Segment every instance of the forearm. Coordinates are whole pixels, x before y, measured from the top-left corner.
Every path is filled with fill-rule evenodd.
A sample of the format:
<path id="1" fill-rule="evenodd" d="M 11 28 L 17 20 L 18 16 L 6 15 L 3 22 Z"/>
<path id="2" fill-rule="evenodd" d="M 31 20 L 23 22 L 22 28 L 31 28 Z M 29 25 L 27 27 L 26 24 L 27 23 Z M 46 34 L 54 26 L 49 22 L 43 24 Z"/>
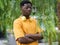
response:
<path id="1" fill-rule="evenodd" d="M 43 36 L 39 34 L 34 34 L 36 35 L 32 35 L 34 36 L 30 38 L 32 38 L 38 40 L 43 38 Z"/>
<path id="2" fill-rule="evenodd" d="M 39 34 L 30 34 L 32 35 L 28 34 L 30 35 L 25 35 L 28 37 L 35 40 L 43 39 L 43 36 Z"/>
<path id="3" fill-rule="evenodd" d="M 26 44 L 34 42 L 36 40 L 31 39 L 27 37 L 22 37 L 18 39 L 18 42 L 24 44 Z"/>

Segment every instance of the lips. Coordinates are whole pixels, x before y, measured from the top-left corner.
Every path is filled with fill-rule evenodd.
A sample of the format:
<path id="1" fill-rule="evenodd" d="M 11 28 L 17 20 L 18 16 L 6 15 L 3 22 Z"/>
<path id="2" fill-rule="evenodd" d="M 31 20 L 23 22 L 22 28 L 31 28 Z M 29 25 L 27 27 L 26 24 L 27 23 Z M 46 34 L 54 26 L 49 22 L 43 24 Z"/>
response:
<path id="1" fill-rule="evenodd" d="M 27 11 L 28 14 L 32 13 L 30 12 L 32 11 Z"/>

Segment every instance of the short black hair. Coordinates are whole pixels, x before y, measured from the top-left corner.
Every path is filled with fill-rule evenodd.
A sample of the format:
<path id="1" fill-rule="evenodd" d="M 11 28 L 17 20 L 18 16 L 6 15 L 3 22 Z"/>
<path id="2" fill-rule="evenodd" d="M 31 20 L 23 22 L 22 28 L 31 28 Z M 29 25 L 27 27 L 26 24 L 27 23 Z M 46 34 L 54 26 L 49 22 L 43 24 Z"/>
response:
<path id="1" fill-rule="evenodd" d="M 32 7 L 32 3 L 30 1 L 24 0 L 26 1 L 21 1 L 20 6 L 21 7 L 25 5 L 23 4 L 29 4 L 27 3 L 31 4 Z"/>

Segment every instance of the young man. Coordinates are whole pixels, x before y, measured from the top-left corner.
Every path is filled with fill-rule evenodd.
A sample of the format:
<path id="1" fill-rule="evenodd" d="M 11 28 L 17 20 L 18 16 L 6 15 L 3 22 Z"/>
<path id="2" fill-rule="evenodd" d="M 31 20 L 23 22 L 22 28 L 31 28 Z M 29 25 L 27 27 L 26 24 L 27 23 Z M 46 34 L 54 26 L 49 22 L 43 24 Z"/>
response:
<path id="1" fill-rule="evenodd" d="M 38 27 L 37 23 L 36 25 L 36 20 L 30 17 L 30 16 L 32 9 L 32 3 L 29 1 L 23 1 L 20 3 L 21 11 L 22 9 L 22 14 L 19 18 L 14 21 L 13 28 L 16 41 L 17 45 L 38 45 L 38 41 L 36 41 L 42 38 L 42 37 L 40 33 L 43 31 Z"/>

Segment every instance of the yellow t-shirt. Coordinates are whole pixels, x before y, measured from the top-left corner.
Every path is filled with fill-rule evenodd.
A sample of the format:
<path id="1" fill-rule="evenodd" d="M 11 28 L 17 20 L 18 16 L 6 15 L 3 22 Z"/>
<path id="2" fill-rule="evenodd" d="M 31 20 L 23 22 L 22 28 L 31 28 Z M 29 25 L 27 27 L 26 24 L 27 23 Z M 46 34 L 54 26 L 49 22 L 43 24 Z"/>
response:
<path id="1" fill-rule="evenodd" d="M 43 31 L 37 26 L 36 21 L 36 20 L 31 18 L 27 19 L 24 17 L 22 16 L 20 17 L 14 21 L 13 25 L 13 29 L 15 37 L 15 39 L 19 38 L 20 37 L 24 37 L 25 34 L 36 34 L 38 31 L 39 33 Z M 22 44 L 17 41 L 16 40 L 17 45 L 38 45 L 38 42 L 37 41 L 27 44 Z"/>

